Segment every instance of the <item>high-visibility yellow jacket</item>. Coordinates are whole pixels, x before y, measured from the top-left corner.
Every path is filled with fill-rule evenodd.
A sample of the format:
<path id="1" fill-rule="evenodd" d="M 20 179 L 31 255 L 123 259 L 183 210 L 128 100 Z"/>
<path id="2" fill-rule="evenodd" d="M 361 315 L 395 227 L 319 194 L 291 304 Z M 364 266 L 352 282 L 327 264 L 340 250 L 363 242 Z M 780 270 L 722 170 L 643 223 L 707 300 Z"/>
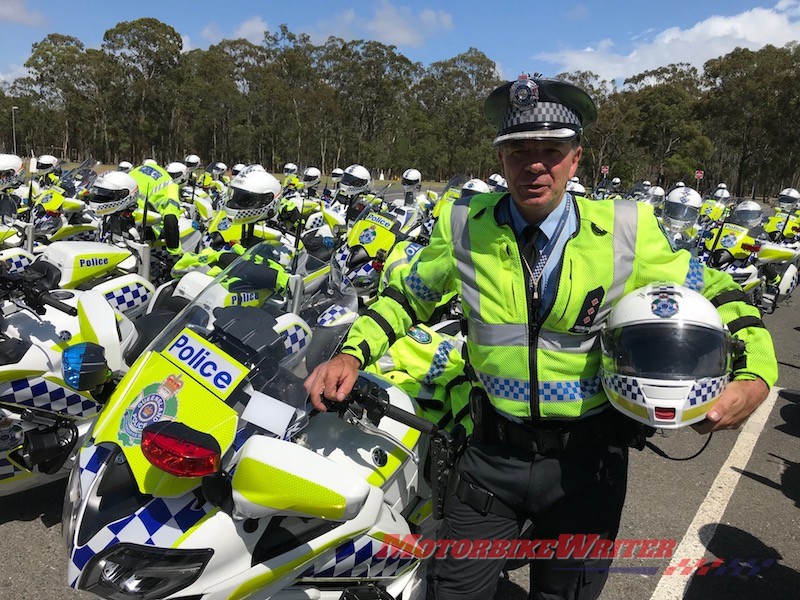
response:
<path id="1" fill-rule="evenodd" d="M 715 303 L 730 332 L 747 343 L 746 355 L 733 366 L 735 379 L 763 379 L 770 387 L 777 380 L 777 363 L 770 335 L 761 322 L 758 309 L 745 303 L 734 291 L 741 290 L 729 275 L 704 267 L 687 251 L 673 251 L 649 204 L 624 200 L 592 201 L 581 198 L 574 200 L 578 218 L 577 230 L 565 244 L 554 301 L 540 320 L 532 307 L 517 240 L 510 223 L 498 222 L 499 204 L 512 201 L 509 194 L 480 194 L 444 206 L 429 245 L 417 255 L 408 274 L 399 273 L 367 312 L 355 322 L 342 350 L 366 364 L 383 355 L 391 344 L 417 322 L 427 320 L 442 296 L 453 289 L 461 295 L 463 309 L 468 325 L 468 355 L 471 366 L 496 410 L 521 419 L 576 419 L 600 409 L 607 401 L 600 379 L 599 330 L 615 302 L 627 293 L 654 281 L 672 281 L 698 291 Z"/>

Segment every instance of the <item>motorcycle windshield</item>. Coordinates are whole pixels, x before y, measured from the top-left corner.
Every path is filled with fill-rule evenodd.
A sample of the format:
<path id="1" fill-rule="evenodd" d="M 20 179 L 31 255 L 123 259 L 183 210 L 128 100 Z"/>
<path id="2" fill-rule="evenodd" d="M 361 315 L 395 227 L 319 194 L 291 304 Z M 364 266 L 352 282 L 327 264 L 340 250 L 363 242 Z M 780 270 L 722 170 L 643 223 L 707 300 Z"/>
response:
<path id="1" fill-rule="evenodd" d="M 357 297 L 349 288 L 328 286 L 307 298 L 297 297 L 303 290 L 291 282 L 292 291 L 281 289 L 282 277 L 276 277 L 274 260 L 279 254 L 266 243 L 256 246 L 227 268 L 173 320 L 149 346 L 116 389 L 96 427 L 95 443 L 112 442 L 122 449 L 141 492 L 158 496 L 173 496 L 185 493 L 200 484 L 199 478 L 175 477 L 152 465 L 140 450 L 142 431 L 153 422 L 172 420 L 215 437 L 224 460 L 254 432 L 289 440 L 305 427 L 310 409 L 303 382 L 314 367 L 330 358 L 339 348 L 357 309 Z"/>

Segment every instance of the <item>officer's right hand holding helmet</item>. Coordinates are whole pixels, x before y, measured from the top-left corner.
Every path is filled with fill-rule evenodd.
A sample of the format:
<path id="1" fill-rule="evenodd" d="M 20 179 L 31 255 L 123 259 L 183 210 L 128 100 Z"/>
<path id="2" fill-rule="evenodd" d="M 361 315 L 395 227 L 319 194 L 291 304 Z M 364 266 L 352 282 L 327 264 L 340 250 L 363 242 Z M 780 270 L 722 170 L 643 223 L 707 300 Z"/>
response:
<path id="1" fill-rule="evenodd" d="M 742 343 L 729 335 L 714 305 L 699 293 L 674 283 L 652 283 L 621 298 L 611 311 L 601 335 L 602 361 L 602 383 L 612 406 L 632 419 L 656 428 L 678 428 L 702 421 L 720 396 L 728 381 L 733 358 L 744 349 Z"/>

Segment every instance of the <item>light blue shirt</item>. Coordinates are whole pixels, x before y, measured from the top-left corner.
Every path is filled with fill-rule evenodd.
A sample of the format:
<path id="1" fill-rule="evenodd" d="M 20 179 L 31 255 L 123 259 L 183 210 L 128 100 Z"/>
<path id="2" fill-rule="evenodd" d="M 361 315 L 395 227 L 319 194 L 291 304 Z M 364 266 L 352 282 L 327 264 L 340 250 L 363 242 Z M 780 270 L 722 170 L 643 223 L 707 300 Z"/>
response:
<path id="1" fill-rule="evenodd" d="M 550 239 L 555 233 L 559 222 L 566 209 L 567 201 L 573 202 L 571 209 L 560 235 L 545 266 L 541 280 L 541 303 L 537 314 L 541 318 L 554 302 L 558 278 L 565 245 L 567 241 L 577 229 L 577 209 L 571 195 L 566 192 L 560 203 L 538 226 L 540 231 L 535 243 L 539 253 L 547 245 Z M 518 239 L 522 239 L 525 228 L 529 225 L 538 225 L 534 223 L 529 223 L 521 213 L 513 199 L 509 198 L 509 211 L 514 232 Z"/>

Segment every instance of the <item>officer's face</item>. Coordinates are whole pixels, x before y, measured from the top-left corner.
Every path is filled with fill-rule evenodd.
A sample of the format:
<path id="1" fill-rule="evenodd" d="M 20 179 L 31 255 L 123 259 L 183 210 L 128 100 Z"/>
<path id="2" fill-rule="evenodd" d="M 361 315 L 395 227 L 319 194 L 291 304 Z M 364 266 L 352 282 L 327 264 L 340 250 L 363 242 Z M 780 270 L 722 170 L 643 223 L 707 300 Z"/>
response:
<path id="1" fill-rule="evenodd" d="M 518 140 L 503 143 L 498 151 L 502 174 L 507 181 L 509 190 L 524 216 L 531 221 L 541 220 L 558 205 L 563 195 L 567 181 L 575 175 L 582 150 L 581 146 L 575 146 L 572 141 L 550 140 Z"/>

